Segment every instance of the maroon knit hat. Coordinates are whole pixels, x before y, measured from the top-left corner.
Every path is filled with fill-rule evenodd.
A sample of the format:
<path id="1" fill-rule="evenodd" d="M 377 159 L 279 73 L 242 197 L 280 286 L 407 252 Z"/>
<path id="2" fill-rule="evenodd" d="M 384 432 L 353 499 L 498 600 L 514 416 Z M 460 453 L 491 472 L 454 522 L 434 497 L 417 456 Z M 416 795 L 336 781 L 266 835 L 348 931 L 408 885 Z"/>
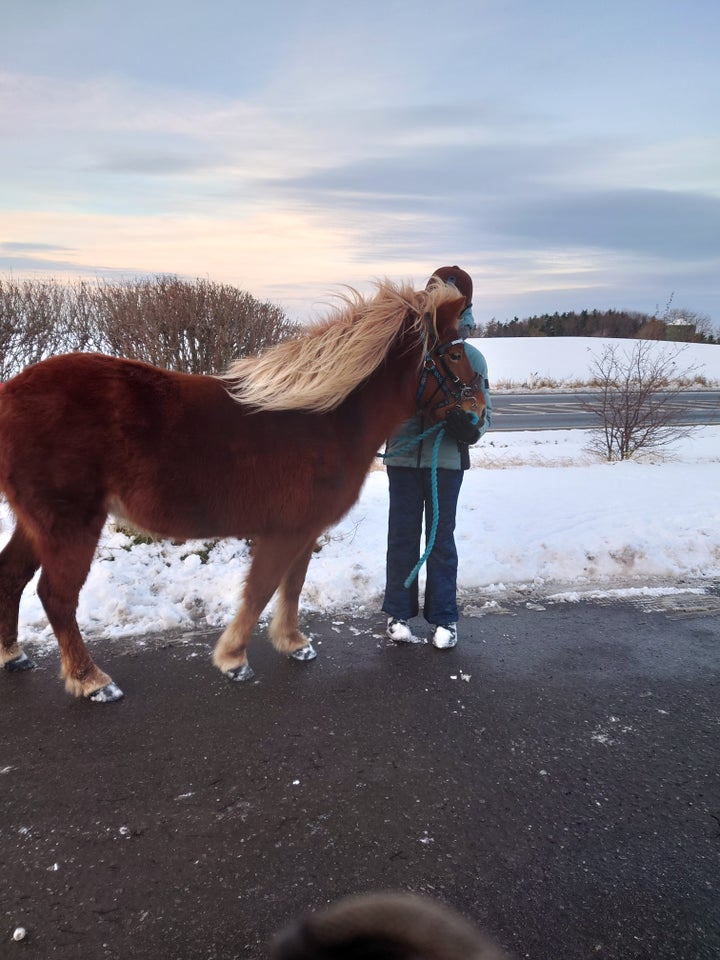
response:
<path id="1" fill-rule="evenodd" d="M 436 269 L 429 280 L 426 289 L 430 286 L 434 279 L 438 279 L 443 282 L 455 285 L 460 293 L 464 295 L 465 299 L 465 308 L 470 307 L 472 303 L 473 291 L 473 283 L 469 274 L 456 265 L 454 266 L 446 266 Z"/>

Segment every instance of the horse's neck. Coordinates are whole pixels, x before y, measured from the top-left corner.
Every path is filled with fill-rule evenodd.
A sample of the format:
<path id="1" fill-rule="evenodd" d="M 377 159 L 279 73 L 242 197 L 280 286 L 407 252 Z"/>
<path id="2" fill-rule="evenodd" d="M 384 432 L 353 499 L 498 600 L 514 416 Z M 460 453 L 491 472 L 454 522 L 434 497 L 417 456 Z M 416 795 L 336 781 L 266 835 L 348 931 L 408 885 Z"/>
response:
<path id="1" fill-rule="evenodd" d="M 353 418 L 357 432 L 356 441 L 359 446 L 365 446 L 372 457 L 380 446 L 398 427 L 401 423 L 412 415 L 416 408 L 415 402 L 419 373 L 416 373 L 416 355 L 406 355 L 401 357 L 390 355 L 387 360 L 358 391 L 351 401 L 363 415 Z"/>

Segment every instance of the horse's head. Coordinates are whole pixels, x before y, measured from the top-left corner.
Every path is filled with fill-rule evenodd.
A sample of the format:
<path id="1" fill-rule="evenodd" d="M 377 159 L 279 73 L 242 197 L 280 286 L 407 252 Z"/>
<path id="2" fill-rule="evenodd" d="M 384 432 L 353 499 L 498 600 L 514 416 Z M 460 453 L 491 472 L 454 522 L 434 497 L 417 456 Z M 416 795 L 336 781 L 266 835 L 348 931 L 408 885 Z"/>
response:
<path id="1" fill-rule="evenodd" d="M 426 300 L 423 318 L 426 329 L 426 351 L 416 398 L 417 407 L 434 423 L 444 420 L 452 409 L 458 408 L 477 416 L 480 425 L 484 422 L 486 406 L 482 377 L 475 372 L 465 352 L 464 341 L 459 331 L 459 318 L 466 306 L 466 298 L 453 286 L 439 282 L 432 284 L 425 293 Z"/>

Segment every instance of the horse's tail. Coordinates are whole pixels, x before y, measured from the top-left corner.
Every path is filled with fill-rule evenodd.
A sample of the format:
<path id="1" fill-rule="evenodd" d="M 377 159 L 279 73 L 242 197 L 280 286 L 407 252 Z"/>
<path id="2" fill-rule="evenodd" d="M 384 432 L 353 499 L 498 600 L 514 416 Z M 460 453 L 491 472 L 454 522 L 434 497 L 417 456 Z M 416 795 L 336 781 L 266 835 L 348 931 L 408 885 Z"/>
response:
<path id="1" fill-rule="evenodd" d="M 276 937 L 272 954 L 273 960 L 366 960 L 486 960 L 508 960 L 507 956 L 457 912 L 431 899 L 408 893 L 361 894 L 346 898 L 324 910 L 301 920 Z"/>

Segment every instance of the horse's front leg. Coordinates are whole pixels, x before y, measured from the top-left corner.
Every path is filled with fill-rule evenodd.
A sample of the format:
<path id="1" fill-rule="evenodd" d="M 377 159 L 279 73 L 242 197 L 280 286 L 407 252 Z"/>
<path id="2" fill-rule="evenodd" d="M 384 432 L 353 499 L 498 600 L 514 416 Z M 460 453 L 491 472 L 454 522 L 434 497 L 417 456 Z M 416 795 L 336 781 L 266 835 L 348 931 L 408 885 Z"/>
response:
<path id="1" fill-rule="evenodd" d="M 314 659 L 317 655 L 310 641 L 298 628 L 298 611 L 299 597 L 304 584 L 308 567 L 316 541 L 314 537 L 300 552 L 285 574 L 280 584 L 275 612 L 269 628 L 270 637 L 274 647 L 279 651 L 288 654 L 297 660 L 304 661 Z"/>
<path id="2" fill-rule="evenodd" d="M 270 537 L 254 540 L 252 563 L 245 582 L 241 606 L 237 614 L 218 640 L 213 655 L 213 663 L 232 680 L 242 681 L 253 679 L 254 673 L 247 661 L 247 648 L 257 621 L 285 574 L 307 542 L 306 537 Z"/>

